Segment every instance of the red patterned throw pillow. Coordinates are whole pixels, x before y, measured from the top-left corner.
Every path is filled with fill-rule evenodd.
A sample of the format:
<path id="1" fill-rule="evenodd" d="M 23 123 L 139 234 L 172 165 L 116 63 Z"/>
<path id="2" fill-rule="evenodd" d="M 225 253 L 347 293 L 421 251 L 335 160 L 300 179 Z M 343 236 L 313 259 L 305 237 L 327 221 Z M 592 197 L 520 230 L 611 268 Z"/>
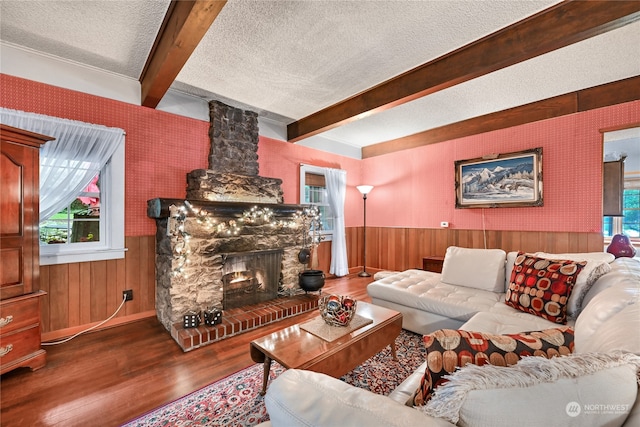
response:
<path id="1" fill-rule="evenodd" d="M 544 330 L 505 335 L 499 335 L 448 329 L 439 330 L 424 336 L 423 340 L 427 350 L 427 366 L 419 387 L 406 404 L 410 406 L 422 406 L 431 398 L 435 388 L 448 381 L 445 376 L 453 373 L 457 368 L 470 364 L 481 366 L 487 364 L 499 366 L 510 366 L 515 364 L 522 358 L 528 356 L 538 356 L 549 358 L 572 353 L 574 346 L 574 331 L 569 326 Z"/>
<path id="2" fill-rule="evenodd" d="M 515 261 L 505 299 L 506 304 L 521 311 L 541 317 L 558 324 L 567 324 L 567 303 L 580 272 L 586 265 L 586 261 L 559 260 L 540 258 L 519 251 Z"/>

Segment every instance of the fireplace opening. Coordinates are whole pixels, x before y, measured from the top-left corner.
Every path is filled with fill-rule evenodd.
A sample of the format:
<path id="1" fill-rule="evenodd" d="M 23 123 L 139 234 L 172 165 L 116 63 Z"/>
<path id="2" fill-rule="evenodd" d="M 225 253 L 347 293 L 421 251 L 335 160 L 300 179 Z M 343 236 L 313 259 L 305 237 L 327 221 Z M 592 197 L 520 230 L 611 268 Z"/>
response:
<path id="1" fill-rule="evenodd" d="M 277 296 L 280 283 L 281 265 L 283 249 L 223 254 L 223 261 L 222 279 L 223 287 L 223 296 L 222 301 L 223 309 L 235 308 L 275 299 Z"/>
<path id="2" fill-rule="evenodd" d="M 263 283 L 256 276 L 260 276 L 262 272 L 244 271 L 238 271 L 226 274 L 222 278 L 223 282 L 223 304 L 224 308 L 231 308 L 236 300 L 245 301 L 245 297 L 249 298 L 254 292 L 264 291 Z"/>

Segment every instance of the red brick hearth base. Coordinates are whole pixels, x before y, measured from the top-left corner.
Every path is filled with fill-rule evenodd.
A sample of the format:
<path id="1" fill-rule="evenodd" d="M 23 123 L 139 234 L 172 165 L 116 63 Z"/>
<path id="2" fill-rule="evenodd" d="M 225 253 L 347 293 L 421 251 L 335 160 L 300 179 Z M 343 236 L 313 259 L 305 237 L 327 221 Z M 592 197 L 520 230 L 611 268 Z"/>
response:
<path id="1" fill-rule="evenodd" d="M 182 323 L 176 323 L 172 325 L 171 334 L 174 339 L 185 352 L 201 347 L 244 332 L 300 314 L 317 309 L 319 296 L 314 294 L 303 294 L 290 297 L 283 297 L 257 304 L 223 311 L 222 323 L 214 326 L 208 326 L 203 323 L 196 328 L 184 328 Z"/>

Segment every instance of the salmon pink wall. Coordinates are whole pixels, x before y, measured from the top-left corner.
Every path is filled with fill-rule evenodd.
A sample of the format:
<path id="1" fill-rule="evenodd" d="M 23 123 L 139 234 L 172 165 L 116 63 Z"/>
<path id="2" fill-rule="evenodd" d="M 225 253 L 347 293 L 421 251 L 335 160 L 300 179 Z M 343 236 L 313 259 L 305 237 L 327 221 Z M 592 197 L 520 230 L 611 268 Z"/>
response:
<path id="1" fill-rule="evenodd" d="M 260 137 L 258 153 L 260 172 L 261 176 L 282 178 L 283 182 L 284 202 L 290 204 L 298 204 L 300 188 L 299 167 L 301 163 L 315 166 L 342 169 L 347 171 L 347 193 L 345 201 L 345 218 L 347 227 L 361 225 L 361 206 L 362 200 L 360 194 L 355 187 L 360 184 L 361 160 L 336 155 L 318 150 L 297 145 L 287 142 L 264 137 Z"/>
<path id="2" fill-rule="evenodd" d="M 143 107 L 73 91 L 7 75 L 0 74 L 0 106 L 20 110 L 120 128 L 126 131 L 125 230 L 125 236 L 155 235 L 155 222 L 146 215 L 147 200 L 158 197 L 169 198 L 184 198 L 186 194 L 186 174 L 194 169 L 207 168 L 210 145 L 208 137 L 209 123 Z M 347 170 L 349 186 L 359 185 L 360 161 L 277 140 L 261 137 L 258 148 L 260 175 L 282 179 L 285 203 L 299 204 L 299 164 L 304 163 L 318 166 L 340 168 Z M 347 200 L 347 209 L 357 210 L 360 206 L 351 207 Z"/>
<path id="3" fill-rule="evenodd" d="M 362 197 L 355 187 L 361 184 L 375 185 L 367 201 L 367 225 L 384 227 L 438 228 L 441 221 L 449 221 L 451 228 L 503 230 L 599 232 L 601 225 L 601 165 L 602 139 L 600 130 L 640 122 L 640 100 L 629 103 L 547 120 L 362 160 L 339 156 L 282 141 L 261 137 L 258 151 L 261 176 L 282 178 L 285 203 L 299 204 L 299 163 L 346 169 L 348 182 L 345 221 L 347 227 L 362 226 Z M 184 198 L 186 191 L 186 172 L 207 167 L 209 147 L 207 122 L 0 74 L 0 106 L 121 128 L 126 131 L 126 236 L 151 235 L 155 233 L 155 222 L 146 216 L 146 200 L 157 197 Z M 479 157 L 489 153 L 506 153 L 543 146 L 544 207 L 477 209 L 455 209 L 454 180 L 454 161 Z"/>
<path id="4" fill-rule="evenodd" d="M 208 131 L 209 123 L 151 109 L 52 86 L 6 75 L 0 75 L 0 86 L 2 90 L 0 97 L 0 106 L 20 110 L 124 129 L 126 133 L 125 146 L 125 236 L 155 235 L 155 222 L 146 216 L 146 201 L 155 197 L 184 198 L 186 193 L 186 173 L 190 170 L 207 167 L 208 155 Z"/>
<path id="5" fill-rule="evenodd" d="M 640 122 L 640 100 L 618 105 L 537 122 L 426 146 L 363 160 L 363 181 L 375 186 L 367 201 L 367 225 L 393 227 L 439 228 L 441 220 L 449 222 L 451 228 L 466 229 L 546 231 L 600 232 L 602 221 L 602 135 L 600 130 Z M 543 147 L 543 207 L 498 208 L 484 209 L 455 209 L 454 184 L 455 180 L 454 161 L 477 158 L 490 153 L 505 153 Z"/>

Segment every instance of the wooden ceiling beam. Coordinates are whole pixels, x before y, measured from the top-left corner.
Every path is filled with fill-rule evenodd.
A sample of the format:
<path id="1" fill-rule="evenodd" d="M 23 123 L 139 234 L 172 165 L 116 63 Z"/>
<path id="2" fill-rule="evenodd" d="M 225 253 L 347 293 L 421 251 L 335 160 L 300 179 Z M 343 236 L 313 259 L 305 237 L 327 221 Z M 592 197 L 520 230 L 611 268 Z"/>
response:
<path id="1" fill-rule="evenodd" d="M 511 127 L 533 122 L 631 101 L 640 100 L 640 76 L 629 78 L 569 93 L 504 110 L 465 120 L 414 134 L 404 137 L 379 143 L 362 148 L 362 158 L 368 158 L 473 135 Z"/>
<path id="2" fill-rule="evenodd" d="M 141 86 L 141 105 L 155 109 L 175 79 L 226 3 L 226 0 L 172 0 L 162 25 L 157 36 L 140 78 Z"/>
<path id="3" fill-rule="evenodd" d="M 287 130 L 289 142 L 294 142 L 356 120 L 361 117 L 382 111 L 458 84 L 612 30 L 640 19 L 640 1 L 598 1 L 570 0 L 556 5 L 441 57 L 413 69 L 363 92 L 288 125 Z"/>

